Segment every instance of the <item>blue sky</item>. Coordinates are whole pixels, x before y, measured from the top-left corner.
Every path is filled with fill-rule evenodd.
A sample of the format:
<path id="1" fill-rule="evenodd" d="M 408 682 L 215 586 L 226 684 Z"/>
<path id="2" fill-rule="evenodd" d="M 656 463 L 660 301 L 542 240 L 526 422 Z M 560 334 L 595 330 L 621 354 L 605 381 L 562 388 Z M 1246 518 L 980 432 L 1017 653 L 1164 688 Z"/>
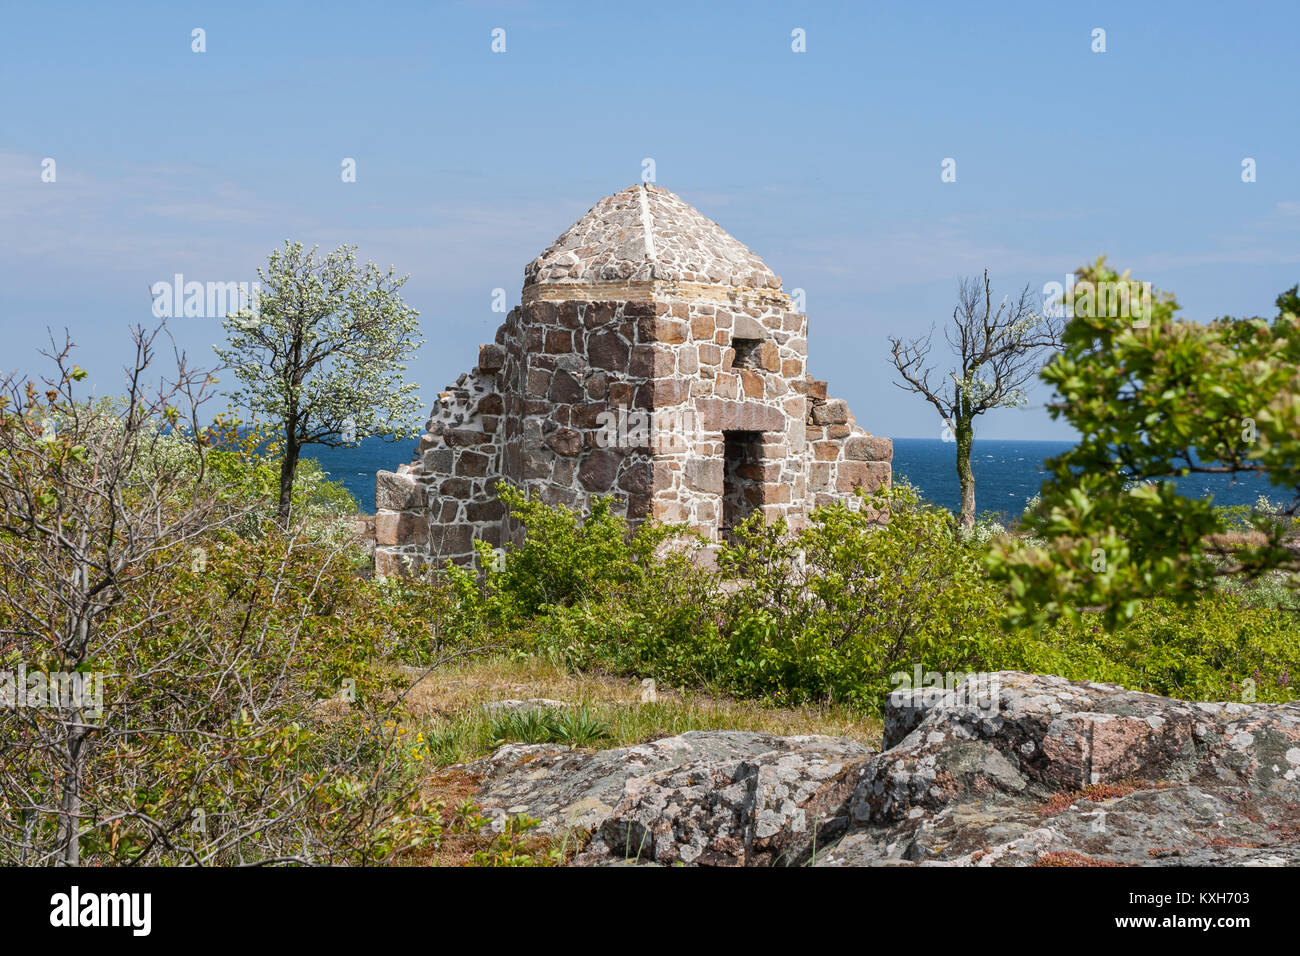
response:
<path id="1" fill-rule="evenodd" d="M 654 158 L 657 179 L 748 245 L 808 301 L 811 366 L 877 435 L 939 437 L 941 425 L 926 403 L 891 386 L 887 335 L 916 335 L 951 314 L 957 278 L 989 268 L 996 290 L 1039 289 L 1099 255 L 1176 294 L 1190 317 L 1271 313 L 1275 295 L 1300 280 L 1300 71 L 1294 49 L 1300 4 L 1167 3 L 625 4 L 514 3 L 40 4 L 3 2 L 0 31 L 0 368 L 33 370 L 48 327 L 69 329 L 100 392 L 118 389 L 129 324 L 151 321 L 149 285 L 179 273 L 198 281 L 250 281 L 270 250 L 288 237 L 327 248 L 356 242 L 360 256 L 411 274 L 404 296 L 420 312 L 427 343 L 410 370 L 426 402 L 473 362 L 503 316 L 490 311 L 495 287 L 517 304 L 524 265 L 601 197 L 637 181 L 644 157 Z M 1041 391 L 1030 408 L 986 416 L 976 434 L 988 438 L 1069 438 L 1043 411 Z M 223 335 L 216 318 L 173 319 L 172 332 L 202 362 Z M 357 182 L 340 181 L 343 158 L 356 159 Z M 955 158 L 957 182 L 941 183 L 940 163 Z M 506 53 L 491 53 L 492 29 L 506 30 Z M 1257 161 L 1257 182 L 1241 182 L 1243 158 Z M 206 30 L 206 53 L 191 52 L 193 28 Z M 1106 30 L 1106 53 L 1092 53 L 1092 30 Z M 806 53 L 791 52 L 793 29 L 806 31 Z M 56 160 L 56 182 L 40 180 L 45 157 Z"/>

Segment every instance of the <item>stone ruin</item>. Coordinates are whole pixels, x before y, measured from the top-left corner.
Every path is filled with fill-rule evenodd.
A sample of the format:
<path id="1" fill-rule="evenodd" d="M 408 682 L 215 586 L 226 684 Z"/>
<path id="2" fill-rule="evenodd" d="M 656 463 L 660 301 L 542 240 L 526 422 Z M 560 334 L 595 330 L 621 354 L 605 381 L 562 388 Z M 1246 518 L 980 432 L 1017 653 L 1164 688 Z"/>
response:
<path id="1" fill-rule="evenodd" d="M 586 512 L 596 498 L 607 497 L 633 524 L 648 518 L 686 525 L 716 542 L 754 511 L 801 528 L 811 508 L 844 499 L 857 506 L 856 488 L 872 491 L 891 482 L 892 442 L 859 428 L 844 399 L 827 398 L 827 384 L 807 375 L 807 315 L 795 311 L 777 276 L 747 248 L 674 194 L 655 185 L 641 183 L 600 201 L 526 267 L 520 306 L 510 312 L 491 343 L 480 347 L 477 366 L 440 394 L 412 462 L 376 475 L 376 573 L 395 574 L 431 562 L 471 562 L 475 539 L 496 547 L 520 541 L 523 532 L 496 497 L 497 482 L 512 484 L 545 501 Z"/>

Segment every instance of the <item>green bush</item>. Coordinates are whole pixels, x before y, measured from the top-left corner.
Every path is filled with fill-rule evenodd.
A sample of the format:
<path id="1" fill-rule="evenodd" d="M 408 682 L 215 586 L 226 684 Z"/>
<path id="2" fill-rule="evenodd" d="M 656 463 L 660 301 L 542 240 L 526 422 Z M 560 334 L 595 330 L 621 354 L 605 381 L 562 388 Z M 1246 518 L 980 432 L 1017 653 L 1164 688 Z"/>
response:
<path id="1" fill-rule="evenodd" d="M 1108 633 L 1096 620 L 1072 630 L 1081 650 L 1093 651 L 1114 671 L 1104 678 L 1137 689 L 1188 700 L 1267 701 L 1281 702 L 1297 698 L 1295 674 L 1300 673 L 1300 631 L 1293 613 L 1250 605 L 1232 594 L 1209 592 L 1189 608 L 1181 608 L 1170 600 L 1149 601 L 1128 625 Z"/>
<path id="2" fill-rule="evenodd" d="M 647 523 L 634 533 L 602 502 L 587 520 L 564 508 L 550 507 L 509 490 L 502 496 L 526 531 L 525 543 L 479 577 L 461 569 L 452 574 L 462 600 L 462 630 L 481 628 L 516 647 L 578 669 L 595 669 L 785 703 L 838 702 L 877 712 L 899 673 L 1020 670 L 1107 682 L 1182 698 L 1285 700 L 1295 696 L 1290 675 L 1300 666 L 1300 633 L 1291 614 L 1261 604 L 1257 587 L 1246 594 L 1209 592 L 1191 608 L 1161 600 L 1149 601 L 1132 621 L 1109 632 L 1095 613 L 1035 628 L 1006 629 L 1007 596 L 985 571 L 985 556 L 995 533 L 963 533 L 949 511 L 924 504 L 912 488 L 904 487 L 817 510 L 797 533 L 754 516 L 735 530 L 731 541 L 719 547 L 715 571 L 696 566 L 689 550 L 660 547 L 683 530 Z M 885 525 L 871 519 L 875 512 L 888 513 Z"/>
<path id="3" fill-rule="evenodd" d="M 155 556 L 172 573 L 157 576 L 155 587 L 116 606 L 109 620 L 114 633 L 127 634 L 92 665 L 105 675 L 103 713 L 89 742 L 82 800 L 81 859 L 90 865 L 210 863 L 230 864 L 279 859 L 329 863 L 374 863 L 438 837 L 438 814 L 422 803 L 418 779 L 404 761 L 398 682 L 384 652 L 404 634 L 424 625 L 399 606 L 376 615 L 375 585 L 359 575 L 337 551 L 322 543 L 271 531 L 255 539 L 222 532 L 202 539 L 205 561 L 190 563 L 190 541 Z M 23 780 L 26 792 L 54 805 L 61 766 L 58 753 L 41 744 L 66 719 L 57 708 L 23 711 L 0 708 L 0 777 Z M 0 861 L 17 862 L 24 842 L 37 848 L 57 838 L 57 815 L 33 812 L 13 797 L 24 790 L 0 786 Z M 0 651 L 0 669 L 56 670 L 56 663 L 36 640 Z M 0 590 L 19 595 L 31 583 L 0 576 Z M 0 627 L 12 627 L 9 611 L 0 606 Z"/>
<path id="4" fill-rule="evenodd" d="M 528 618 L 550 608 L 569 605 L 607 593 L 613 588 L 634 587 L 643 582 L 648 568 L 654 563 L 654 550 L 672 531 L 649 522 L 630 535 L 625 520 L 612 512 L 610 499 L 598 499 L 585 519 L 571 509 L 549 506 L 505 485 L 499 494 L 514 518 L 523 524 L 528 532 L 522 545 L 512 550 L 503 568 L 495 570 L 490 550 L 480 544 L 481 563 L 488 569 L 487 592 L 493 597 L 492 610 L 502 621 Z"/>

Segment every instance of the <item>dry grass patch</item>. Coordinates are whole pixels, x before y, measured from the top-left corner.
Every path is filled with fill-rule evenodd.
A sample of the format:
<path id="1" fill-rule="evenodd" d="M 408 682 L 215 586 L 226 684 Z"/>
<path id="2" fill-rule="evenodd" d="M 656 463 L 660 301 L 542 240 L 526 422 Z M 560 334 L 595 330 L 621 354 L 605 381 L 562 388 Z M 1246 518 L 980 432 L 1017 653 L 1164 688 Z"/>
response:
<path id="1" fill-rule="evenodd" d="M 501 699 L 551 698 L 569 701 L 596 699 L 629 703 L 639 700 L 639 687 L 636 683 L 605 676 L 570 672 L 559 666 L 538 658 L 529 657 L 525 659 L 498 657 L 483 659 L 471 659 L 439 667 L 422 676 L 406 696 L 407 711 L 413 719 L 449 718 L 470 708 Z M 406 671 L 412 679 L 424 673 L 422 669 L 411 668 Z"/>
<path id="2" fill-rule="evenodd" d="M 531 830 L 499 834 L 478 820 L 473 801 L 479 779 L 455 766 L 488 753 L 507 740 L 497 736 L 512 725 L 507 714 L 491 715 L 483 705 L 503 699 L 548 699 L 564 702 L 572 723 L 599 727 L 602 735 L 589 746 L 608 748 L 632 745 L 693 730 L 739 730 L 785 735 L 819 734 L 852 738 L 874 749 L 879 746 L 883 729 L 879 720 L 841 706 L 782 707 L 703 692 L 657 689 L 657 700 L 643 703 L 641 681 L 590 673 L 575 673 L 538 658 L 498 657 L 466 660 L 440 667 L 427 674 L 411 669 L 407 676 L 419 679 L 405 697 L 404 739 L 414 745 L 428 770 L 421 787 L 423 797 L 442 805 L 443 833 L 438 842 L 402 855 L 400 865 L 562 865 L 583 847 L 589 835 L 579 832 L 543 836 Z M 513 821 L 514 826 L 531 825 L 521 818 Z"/>
<path id="3" fill-rule="evenodd" d="M 712 693 L 658 688 L 655 702 L 642 702 L 640 681 L 595 673 L 575 673 L 538 658 L 501 657 L 474 659 L 443 666 L 422 677 L 406 695 L 406 731 L 426 745 L 425 758 L 434 766 L 463 762 L 489 752 L 500 743 L 501 722 L 488 713 L 483 705 L 496 700 L 545 698 L 564 702 L 600 726 L 604 733 L 593 746 L 608 748 L 632 745 L 693 730 L 735 730 L 787 735 L 819 734 L 852 738 L 876 749 L 883 731 L 879 720 L 843 706 L 811 706 L 781 707 L 758 701 L 743 701 Z"/>

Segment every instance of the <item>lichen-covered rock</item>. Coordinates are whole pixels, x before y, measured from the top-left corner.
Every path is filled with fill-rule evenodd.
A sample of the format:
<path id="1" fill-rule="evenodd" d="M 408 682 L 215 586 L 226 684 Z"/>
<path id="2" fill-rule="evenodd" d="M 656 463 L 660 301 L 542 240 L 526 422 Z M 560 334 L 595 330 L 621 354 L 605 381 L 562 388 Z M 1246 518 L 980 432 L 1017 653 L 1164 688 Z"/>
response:
<path id="1" fill-rule="evenodd" d="M 575 862 L 586 865 L 636 857 L 667 865 L 679 863 L 724 866 L 798 864 L 810 858 L 818 842 L 838 837 L 848 823 L 845 804 L 856 782 L 849 769 L 868 757 L 866 747 L 842 738 L 803 736 L 768 739 L 772 748 L 752 758 L 707 760 L 629 781 L 622 801 L 602 823 L 589 847 Z"/>
<path id="2" fill-rule="evenodd" d="M 480 779 L 477 800 L 498 827 L 506 815 L 523 814 L 542 820 L 542 833 L 572 828 L 590 831 L 594 839 L 576 861 L 580 864 L 606 864 L 635 859 L 663 864 L 758 865 L 799 862 L 810 857 L 814 846 L 841 833 L 847 824 L 846 805 L 857 779 L 849 770 L 871 757 L 871 749 L 850 739 L 820 736 L 778 736 L 736 731 L 686 733 L 627 748 L 588 753 L 554 745 L 509 745 L 461 770 Z"/>
<path id="3" fill-rule="evenodd" d="M 508 713 L 513 712 L 517 713 L 540 712 L 551 710 L 561 710 L 571 705 L 563 701 L 546 698 L 532 698 L 524 700 L 514 699 L 503 699 L 484 702 L 482 706 L 483 710 L 490 714 Z"/>
<path id="4" fill-rule="evenodd" d="M 1300 704 L 1187 703 L 1101 684 L 1006 672 L 991 676 L 996 691 L 983 707 L 968 706 L 963 693 L 930 695 L 919 689 L 890 696 L 886 743 L 894 745 L 860 768 L 860 778 L 850 804 L 851 832 L 817 859 L 819 865 L 926 863 L 974 865 L 1055 863 L 1128 865 L 1236 863 L 1300 864 Z"/>
<path id="5" fill-rule="evenodd" d="M 498 822 L 510 813 L 541 818 L 544 832 L 579 827 L 592 835 L 577 864 L 801 865 L 1300 865 L 1300 704 L 1187 703 L 1112 686 L 1011 672 L 981 676 L 982 691 L 923 688 L 889 696 L 884 751 L 873 756 L 868 746 L 842 738 L 697 731 L 632 747 L 593 753 L 549 745 L 512 745 L 461 769 L 478 780 L 478 800 Z"/>

